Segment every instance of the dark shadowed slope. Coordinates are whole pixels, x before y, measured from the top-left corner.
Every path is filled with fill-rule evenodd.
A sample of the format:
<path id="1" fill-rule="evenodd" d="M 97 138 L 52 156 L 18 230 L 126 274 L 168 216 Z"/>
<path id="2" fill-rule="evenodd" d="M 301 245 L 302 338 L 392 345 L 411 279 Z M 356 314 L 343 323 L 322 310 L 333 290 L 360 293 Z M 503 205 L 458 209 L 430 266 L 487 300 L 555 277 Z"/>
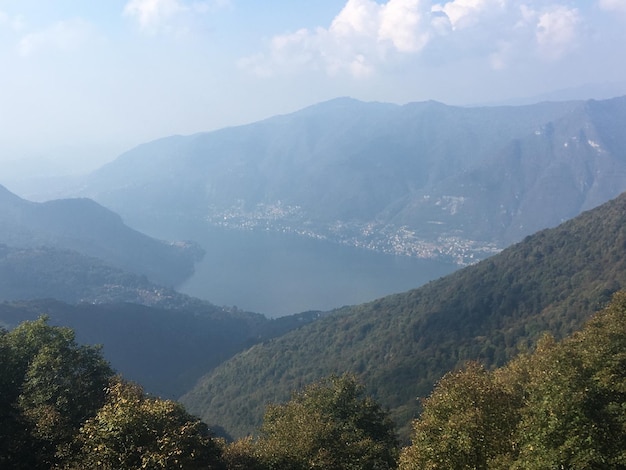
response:
<path id="1" fill-rule="evenodd" d="M 68 326 L 76 331 L 77 339 L 82 343 L 103 345 L 103 354 L 115 369 L 129 379 L 139 382 L 150 393 L 169 398 L 176 398 L 193 386 L 199 377 L 236 353 L 257 342 L 281 335 L 290 330 L 317 319 L 319 314 L 312 312 L 270 320 L 259 314 L 225 309 L 184 296 L 168 299 L 161 308 L 129 303 L 87 304 L 70 305 L 56 300 L 41 300 L 0 303 L 0 327 L 13 328 L 23 321 L 35 319 L 42 315 L 48 315 L 51 324 Z"/>

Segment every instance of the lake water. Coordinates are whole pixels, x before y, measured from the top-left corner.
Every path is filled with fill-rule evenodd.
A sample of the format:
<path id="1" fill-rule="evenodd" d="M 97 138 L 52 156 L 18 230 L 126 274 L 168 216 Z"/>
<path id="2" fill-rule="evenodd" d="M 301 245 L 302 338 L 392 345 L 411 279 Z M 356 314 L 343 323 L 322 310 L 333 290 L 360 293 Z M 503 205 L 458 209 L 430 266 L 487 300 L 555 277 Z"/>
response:
<path id="1" fill-rule="evenodd" d="M 446 263 L 380 254 L 366 250 L 288 234 L 265 232 L 251 232 L 204 227 L 184 236 L 197 242 L 206 250 L 206 255 L 196 267 L 195 275 L 177 289 L 184 293 L 207 300 L 217 305 L 236 306 L 241 309 L 261 313 L 274 317 L 310 310 L 328 310 L 337 307 L 362 303 L 393 293 L 403 292 L 450 273 L 459 267 Z"/>

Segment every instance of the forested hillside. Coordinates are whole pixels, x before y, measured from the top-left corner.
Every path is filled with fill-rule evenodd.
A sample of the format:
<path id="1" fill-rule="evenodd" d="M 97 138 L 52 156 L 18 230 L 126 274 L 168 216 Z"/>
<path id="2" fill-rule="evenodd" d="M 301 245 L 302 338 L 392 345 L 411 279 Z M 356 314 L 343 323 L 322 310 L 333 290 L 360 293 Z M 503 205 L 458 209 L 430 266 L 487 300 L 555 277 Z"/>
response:
<path id="1" fill-rule="evenodd" d="M 626 193 L 616 199 L 559 226 L 536 234 L 489 259 L 410 292 L 387 297 L 362 305 L 339 309 L 328 316 L 274 340 L 257 345 L 233 358 L 202 379 L 192 391 L 183 397 L 183 403 L 209 423 L 218 423 L 237 437 L 252 432 L 260 422 L 264 406 L 268 403 L 287 399 L 290 391 L 332 373 L 353 372 L 363 381 L 368 392 L 389 408 L 404 437 L 408 436 L 410 422 L 419 412 L 418 398 L 429 394 L 433 385 L 443 374 L 467 360 L 480 360 L 490 367 L 501 365 L 531 345 L 546 331 L 562 337 L 578 329 L 593 311 L 605 304 L 613 293 L 626 285 Z"/>
<path id="2" fill-rule="evenodd" d="M 70 303 L 86 302 L 95 303 L 118 302 L 130 302 L 146 305 L 162 305 L 174 304 L 182 297 L 176 291 L 150 282 L 146 277 L 106 265 L 102 260 L 84 255 L 72 250 L 64 250 L 45 246 L 33 248 L 15 248 L 0 244 L 0 300 L 18 300 L 52 298 Z"/>
<path id="3" fill-rule="evenodd" d="M 219 448 L 204 425 L 187 413 L 179 404 L 147 396 L 140 387 L 117 377 L 96 347 L 77 344 L 72 329 L 49 326 L 43 318 L 32 322 L 24 322 L 12 331 L 0 330 L 0 414 L 2 425 L 0 429 L 0 466 L 4 469 L 45 470 L 55 468 L 71 469 L 208 468 L 221 468 Z"/>
<path id="4" fill-rule="evenodd" d="M 447 373 L 424 402 L 423 414 L 414 422 L 410 445 L 401 447 L 389 415 L 352 375 L 329 376 L 294 392 L 289 402 L 267 405 L 257 439 L 248 437 L 230 443 L 213 437 L 205 424 L 189 414 L 180 404 L 146 395 L 142 388 L 115 375 L 96 347 L 77 344 L 72 329 L 50 326 L 45 318 L 22 323 L 12 331 L 0 330 L 0 417 L 0 467 L 16 469 L 164 469 L 279 470 L 348 469 L 407 470 L 473 468 L 497 470 L 559 468 L 623 468 L 626 458 L 623 444 L 626 437 L 626 293 L 620 291 L 606 308 L 596 314 L 581 330 L 559 342 L 544 335 L 534 352 L 522 354 L 502 367 L 490 372 L 476 363 L 467 363 L 462 369 Z"/>
<path id="5" fill-rule="evenodd" d="M 595 314 L 582 329 L 560 342 L 549 336 L 543 337 L 534 351 L 520 355 L 503 367 L 490 371 L 475 362 L 466 363 L 461 369 L 447 373 L 429 397 L 423 401 L 424 409 L 419 419 L 414 421 L 410 444 L 400 450 L 389 425 L 389 417 L 352 376 L 332 376 L 298 390 L 287 403 L 268 405 L 257 439 L 243 438 L 227 446 L 223 456 L 229 468 L 265 470 L 334 468 L 422 470 L 431 469 L 476 469 L 495 470 L 624 468 L 626 454 L 623 443 L 626 438 L 626 353 L 626 294 L 621 292 L 615 295 L 607 308 Z"/>
<path id="6" fill-rule="evenodd" d="M 543 337 L 533 353 L 521 355 L 500 369 L 490 372 L 475 363 L 468 364 L 461 370 L 447 374 L 424 403 L 424 412 L 413 424 L 412 445 L 403 450 L 399 466 L 400 470 L 420 470 L 430 468 L 541 469 L 554 468 L 588 469 L 595 468 L 620 469 L 626 464 L 626 345 L 626 294 L 620 291 L 603 311 L 597 312 L 583 328 L 559 343 L 549 336 Z"/>
<path id="7" fill-rule="evenodd" d="M 83 255 L 100 259 L 101 263 L 131 272 L 135 274 L 147 276 L 151 281 L 170 286 L 177 285 L 193 273 L 195 263 L 202 255 L 202 250 L 196 245 L 190 242 L 180 242 L 174 243 L 157 240 L 132 229 L 124 224 L 120 216 L 89 199 L 64 199 L 38 203 L 27 201 L 16 196 L 0 185 L 0 243 L 15 248 L 33 248 L 50 247 L 60 250 L 73 250 Z"/>

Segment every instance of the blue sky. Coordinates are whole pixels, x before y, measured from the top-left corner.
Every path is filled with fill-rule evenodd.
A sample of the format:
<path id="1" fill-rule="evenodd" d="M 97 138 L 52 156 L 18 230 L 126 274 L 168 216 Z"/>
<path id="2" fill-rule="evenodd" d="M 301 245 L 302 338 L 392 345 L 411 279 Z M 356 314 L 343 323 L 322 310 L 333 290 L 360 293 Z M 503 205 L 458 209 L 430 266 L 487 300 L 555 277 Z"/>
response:
<path id="1" fill-rule="evenodd" d="M 626 0 L 291 0 L 287 1 L 229 0 L 0 0 L 0 162 L 28 161 L 33 158 L 55 159 L 84 168 L 113 158 L 134 145 L 163 136 L 192 133 L 255 121 L 339 96 L 400 103 L 433 99 L 456 105 L 495 102 L 597 83 L 626 83 Z"/>

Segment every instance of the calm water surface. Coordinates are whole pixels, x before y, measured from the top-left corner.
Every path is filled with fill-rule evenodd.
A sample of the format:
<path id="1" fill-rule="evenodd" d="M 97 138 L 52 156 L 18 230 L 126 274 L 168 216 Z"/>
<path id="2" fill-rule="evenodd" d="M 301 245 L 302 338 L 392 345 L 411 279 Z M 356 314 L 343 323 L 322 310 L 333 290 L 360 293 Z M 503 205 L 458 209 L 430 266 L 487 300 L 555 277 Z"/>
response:
<path id="1" fill-rule="evenodd" d="M 458 266 L 430 260 L 423 260 L 387 255 L 288 234 L 265 232 L 249 232 L 205 227 L 185 235 L 201 244 L 206 251 L 205 257 L 196 267 L 196 273 L 179 288 L 181 292 L 207 300 L 217 305 L 236 306 L 240 309 L 262 313 L 272 317 L 312 310 L 329 310 L 336 307 L 366 302 L 388 294 L 406 291 L 454 271 Z"/>

